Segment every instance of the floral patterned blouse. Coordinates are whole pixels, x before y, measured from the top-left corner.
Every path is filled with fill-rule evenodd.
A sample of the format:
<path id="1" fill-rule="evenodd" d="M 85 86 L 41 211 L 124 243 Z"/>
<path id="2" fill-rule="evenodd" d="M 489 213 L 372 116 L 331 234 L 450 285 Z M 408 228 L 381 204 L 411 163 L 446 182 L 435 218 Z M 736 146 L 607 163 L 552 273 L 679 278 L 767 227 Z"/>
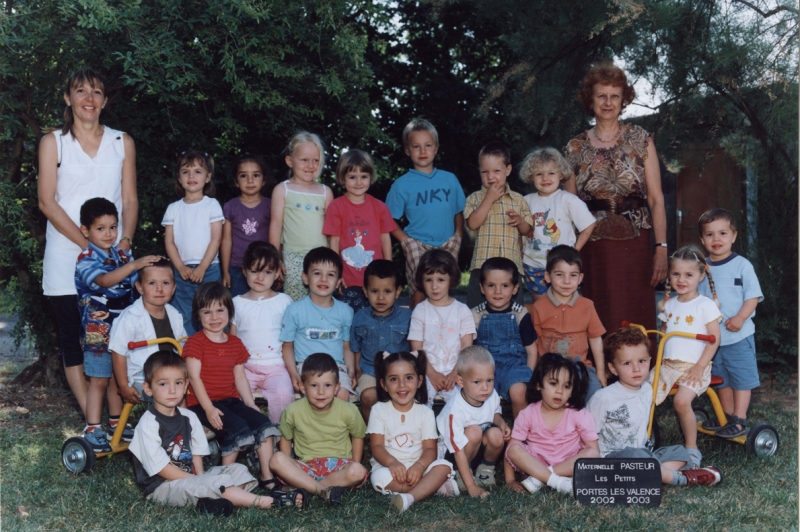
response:
<path id="1" fill-rule="evenodd" d="M 578 196 L 588 204 L 597 221 L 591 239 L 625 240 L 637 237 L 640 229 L 652 229 L 652 219 L 646 202 L 647 192 L 644 167 L 647 156 L 647 145 L 652 135 L 637 125 L 624 125 L 625 128 L 616 145 L 610 148 L 596 148 L 591 145 L 587 131 L 572 139 L 564 149 L 566 159 L 575 173 Z M 608 210 L 598 206 L 593 200 L 610 200 Z M 609 206 L 615 204 L 616 208 Z"/>

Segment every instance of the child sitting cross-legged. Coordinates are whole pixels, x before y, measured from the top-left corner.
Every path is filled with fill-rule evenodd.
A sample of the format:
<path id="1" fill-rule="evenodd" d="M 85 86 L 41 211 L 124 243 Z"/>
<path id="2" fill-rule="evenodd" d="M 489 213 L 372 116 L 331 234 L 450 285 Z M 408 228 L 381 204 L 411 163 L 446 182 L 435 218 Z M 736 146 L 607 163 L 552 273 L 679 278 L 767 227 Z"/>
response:
<path id="1" fill-rule="evenodd" d="M 279 452 L 275 453 L 270 462 L 270 467 L 284 483 L 324 499 L 331 505 L 338 505 L 347 489 L 362 486 L 370 473 L 361 465 L 366 427 L 357 407 L 336 397 L 339 387 L 339 368 L 331 356 L 324 353 L 314 353 L 304 360 L 301 372 L 302 390 L 306 397 L 292 403 L 283 411 L 280 424 L 281 435 Z M 292 450 L 298 458 L 292 458 Z"/>
<path id="2" fill-rule="evenodd" d="M 152 398 L 143 392 L 144 375 L 143 370 L 144 364 L 151 355 L 160 350 L 172 351 L 173 347 L 169 342 L 130 350 L 127 343 L 134 341 L 168 338 L 179 339 L 186 336 L 181 314 L 168 303 L 175 291 L 173 267 L 170 259 L 163 259 L 141 269 L 135 286 L 141 297 L 123 311 L 115 321 L 110 334 L 109 347 L 111 352 L 115 376 L 121 396 L 128 402 L 137 404 L 143 401 L 152 402 Z"/>
<path id="3" fill-rule="evenodd" d="M 367 431 L 370 435 L 371 463 L 372 467 L 371 482 L 375 490 L 385 494 L 392 493 L 392 504 L 402 513 L 413 504 L 436 493 L 443 496 L 456 496 L 460 494 L 456 481 L 452 478 L 453 468 L 450 462 L 437 458 L 437 444 L 438 434 L 433 411 L 427 407 L 427 388 L 424 384 L 427 361 L 424 351 L 414 352 L 377 353 L 375 364 L 376 377 L 380 384 L 378 391 L 379 403 L 374 406 Z"/>
<path id="4" fill-rule="evenodd" d="M 509 487 L 518 492 L 524 488 L 533 493 L 545 485 L 558 491 L 571 494 L 573 486 L 572 479 L 574 463 L 580 458 L 596 458 L 600 456 L 594 422 L 588 411 L 584 410 L 588 377 L 582 363 L 573 361 L 555 353 L 546 353 L 539 359 L 528 387 L 527 397 L 529 404 L 515 419 L 511 442 L 506 451 L 506 460 L 518 471 L 529 475 L 521 484 L 513 483 Z"/>
<path id="5" fill-rule="evenodd" d="M 356 374 L 359 375 L 358 386 L 361 398 L 361 412 L 368 424 L 371 408 L 377 401 L 377 384 L 375 370 L 375 354 L 385 351 L 392 353 L 409 350 L 408 334 L 411 316 L 411 311 L 407 308 L 396 305 L 395 301 L 402 289 L 397 269 L 392 261 L 381 259 L 371 262 L 365 269 L 363 290 L 369 302 L 369 307 L 358 311 L 353 318 L 350 339 L 350 346 L 354 353 Z"/>
<path id="6" fill-rule="evenodd" d="M 140 419 L 129 449 L 132 453 L 136 480 L 148 500 L 165 505 L 180 506 L 191 504 L 217 515 L 230 515 L 234 506 L 256 507 L 260 508 L 302 506 L 303 500 L 299 493 L 273 492 L 274 497 L 254 495 L 250 493 L 258 483 L 244 465 L 235 463 L 214 467 L 204 473 L 202 457 L 209 454 L 208 443 L 198 417 L 191 411 L 177 406 L 183 401 L 188 381 L 187 367 L 183 359 L 173 351 L 158 351 L 147 359 L 144 365 L 144 392 L 152 398 L 153 403 Z"/>
<path id="7" fill-rule="evenodd" d="M 275 480 L 269 468 L 269 461 L 274 450 L 274 437 L 279 434 L 275 424 L 263 414 L 255 403 L 243 366 L 249 358 L 249 353 L 240 339 L 224 332 L 235 312 L 230 291 L 219 282 L 209 282 L 200 286 L 195 295 L 192 305 L 192 318 L 202 326 L 202 330 L 188 338 L 182 352 L 189 372 L 190 384 L 187 407 L 196 414 L 204 425 L 210 427 L 214 432 L 219 444 L 223 465 L 234 464 L 239 452 L 255 446 L 260 466 L 259 488 L 266 489 L 274 486 Z"/>
<path id="8" fill-rule="evenodd" d="M 609 370 L 620 380 L 597 392 L 588 403 L 587 409 L 595 420 L 601 454 L 605 458 L 655 458 L 660 462 L 662 482 L 669 485 L 701 486 L 713 486 L 722 481 L 722 475 L 716 467 L 707 467 L 695 469 L 685 467 L 692 461 L 686 447 L 678 445 L 660 448 L 652 451 L 646 448 L 647 431 L 653 398 L 653 393 L 648 378 L 650 359 L 650 341 L 638 328 L 624 327 L 605 338 L 604 348 Z"/>
<path id="9" fill-rule="evenodd" d="M 495 465 L 512 433 L 501 414 L 500 398 L 494 387 L 494 361 L 491 355 L 485 348 L 478 346 L 468 346 L 459 353 L 456 365 L 458 391 L 446 404 L 437 417 L 437 425 L 446 447 L 445 459 L 455 465 L 458 471 L 456 479 L 459 490 L 468 492 L 470 496 L 484 498 L 490 496 L 486 490 L 495 486 Z"/>

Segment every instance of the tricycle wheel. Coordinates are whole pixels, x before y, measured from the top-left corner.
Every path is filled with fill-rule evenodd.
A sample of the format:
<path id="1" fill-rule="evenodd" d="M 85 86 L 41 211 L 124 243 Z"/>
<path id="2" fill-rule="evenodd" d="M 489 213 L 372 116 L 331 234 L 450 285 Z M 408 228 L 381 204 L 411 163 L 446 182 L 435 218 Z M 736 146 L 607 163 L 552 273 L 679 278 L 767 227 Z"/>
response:
<path id="1" fill-rule="evenodd" d="M 746 451 L 750 454 L 761 457 L 767 457 L 772 456 L 777 453 L 780 443 L 778 432 L 772 425 L 762 423 L 754 426 L 750 429 L 746 442 Z"/>
<path id="2" fill-rule="evenodd" d="M 704 422 L 710 419 L 709 413 L 703 407 L 693 406 L 693 409 L 695 416 L 697 422 Z"/>
<path id="3" fill-rule="evenodd" d="M 72 437 L 65 441 L 61 449 L 62 461 L 68 472 L 75 474 L 91 471 L 95 463 L 95 454 L 90 444 L 82 437 Z"/>
<path id="4" fill-rule="evenodd" d="M 209 454 L 203 457 L 203 466 L 206 471 L 212 467 L 220 465 L 221 461 L 221 457 L 220 448 L 218 442 L 214 439 L 209 441 L 208 440 Z"/>

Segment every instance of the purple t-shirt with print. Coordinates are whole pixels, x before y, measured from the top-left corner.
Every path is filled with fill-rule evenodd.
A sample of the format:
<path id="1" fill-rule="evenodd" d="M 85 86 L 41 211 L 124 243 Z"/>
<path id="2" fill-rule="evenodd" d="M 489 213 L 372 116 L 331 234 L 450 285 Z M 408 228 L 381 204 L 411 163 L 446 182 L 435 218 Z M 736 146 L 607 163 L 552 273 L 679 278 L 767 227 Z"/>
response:
<path id="1" fill-rule="evenodd" d="M 268 242 L 271 207 L 270 199 L 262 196 L 262 200 L 257 206 L 250 208 L 242 204 L 238 197 L 227 202 L 222 209 L 226 223 L 231 223 L 232 239 L 232 247 L 230 267 L 242 268 L 245 252 L 250 243 L 257 241 Z"/>

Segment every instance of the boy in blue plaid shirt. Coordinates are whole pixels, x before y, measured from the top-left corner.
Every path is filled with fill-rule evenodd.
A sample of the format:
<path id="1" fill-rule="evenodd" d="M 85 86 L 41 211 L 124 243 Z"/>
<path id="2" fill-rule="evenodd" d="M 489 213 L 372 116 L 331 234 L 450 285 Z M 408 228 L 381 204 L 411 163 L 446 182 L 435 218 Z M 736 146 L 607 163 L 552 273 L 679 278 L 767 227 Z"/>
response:
<path id="1" fill-rule="evenodd" d="M 117 425 L 123 402 L 117 393 L 116 383 L 112 377 L 112 360 L 108 345 L 111 324 L 121 311 L 133 302 L 132 288 L 137 278 L 138 270 L 160 260 L 158 256 L 147 256 L 134 261 L 129 254 L 115 246 L 118 234 L 118 213 L 114 204 L 105 198 L 93 198 L 83 203 L 80 213 L 81 232 L 88 240 L 88 245 L 78 257 L 75 272 L 75 281 L 78 297 L 78 304 L 83 326 L 84 373 L 90 381 L 87 397 L 85 438 L 96 452 L 111 452 L 107 436 L 100 423 L 103 409 L 103 396 L 107 395 L 109 406 L 109 424 L 112 432 Z M 133 436 L 133 430 L 126 429 L 128 442 Z"/>

